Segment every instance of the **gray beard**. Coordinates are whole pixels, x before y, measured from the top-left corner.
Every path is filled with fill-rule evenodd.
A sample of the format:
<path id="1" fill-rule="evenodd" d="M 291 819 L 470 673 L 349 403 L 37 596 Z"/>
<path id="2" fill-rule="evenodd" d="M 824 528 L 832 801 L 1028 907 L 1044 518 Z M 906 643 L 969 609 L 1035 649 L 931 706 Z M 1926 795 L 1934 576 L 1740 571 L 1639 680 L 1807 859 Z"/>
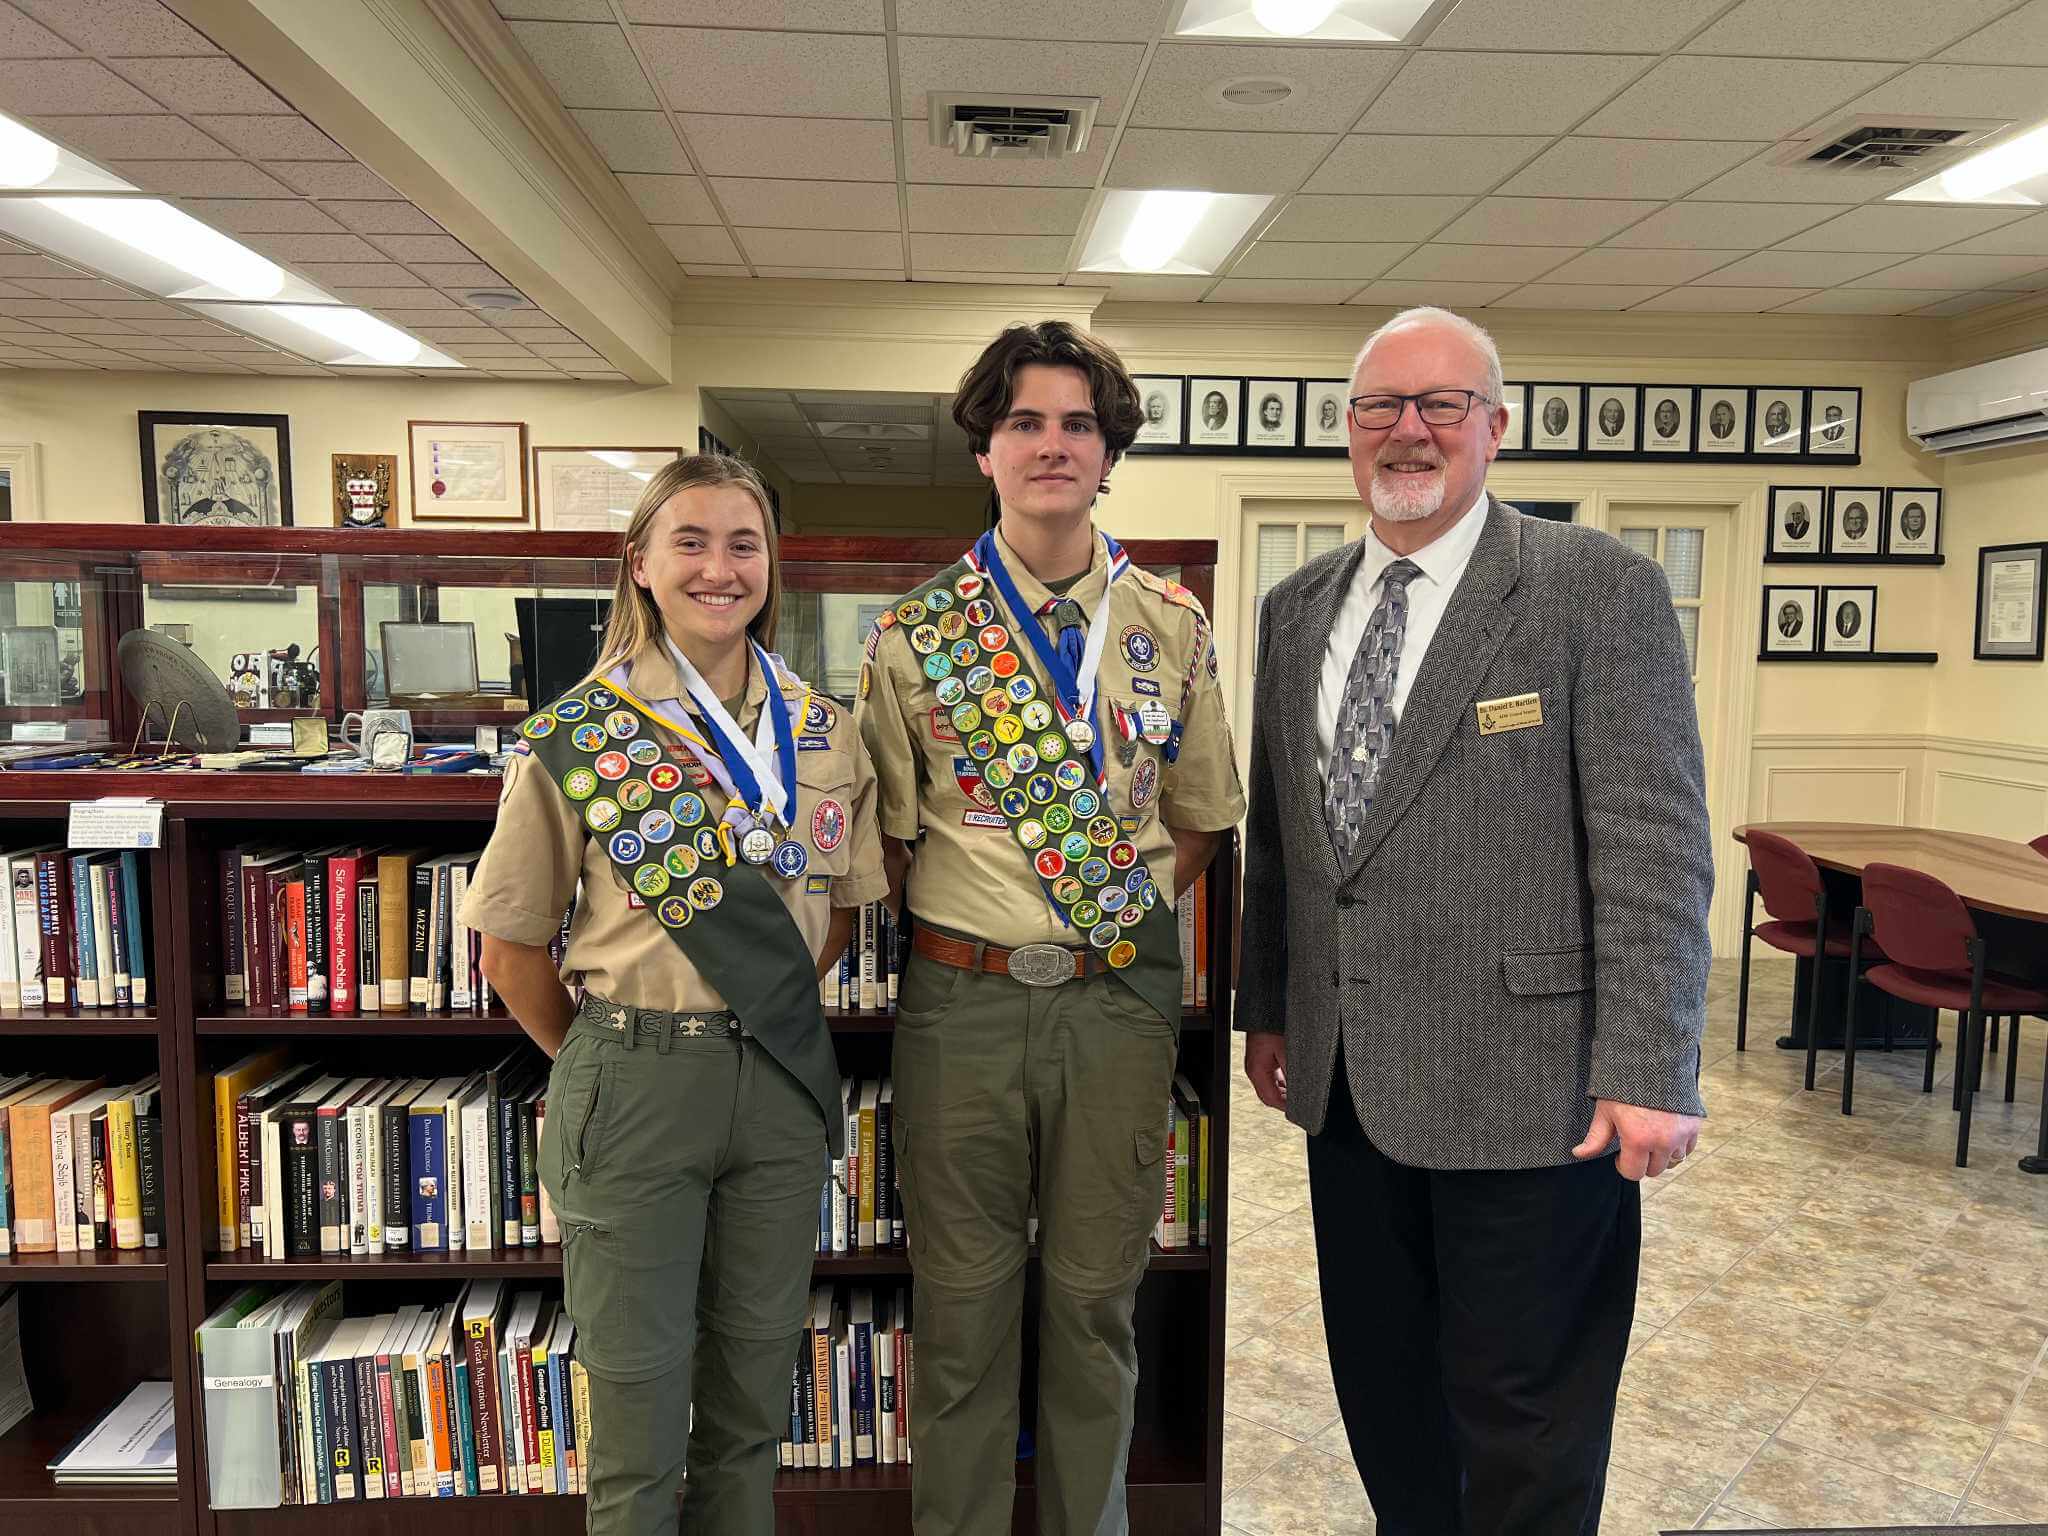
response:
<path id="1" fill-rule="evenodd" d="M 1444 476 L 1440 473 L 1432 489 L 1419 494 L 1404 493 L 1382 483 L 1380 473 L 1376 467 L 1371 483 L 1371 503 L 1374 514 L 1391 522 L 1419 521 L 1435 515 L 1444 505 Z"/>

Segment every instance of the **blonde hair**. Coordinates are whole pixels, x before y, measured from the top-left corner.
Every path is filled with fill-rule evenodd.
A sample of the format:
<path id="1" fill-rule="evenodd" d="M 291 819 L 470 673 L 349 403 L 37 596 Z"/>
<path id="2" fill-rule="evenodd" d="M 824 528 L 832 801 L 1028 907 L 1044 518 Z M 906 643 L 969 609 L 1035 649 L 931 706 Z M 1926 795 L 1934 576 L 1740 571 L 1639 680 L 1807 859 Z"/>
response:
<path id="1" fill-rule="evenodd" d="M 657 643 L 663 632 L 662 616 L 652 594 L 633 579 L 633 557 L 646 549 L 655 515 L 675 495 L 688 489 L 734 487 L 747 493 L 761 512 L 768 568 L 767 596 L 761 610 L 748 625 L 748 635 L 768 651 L 773 649 L 782 591 L 778 531 L 767 490 L 757 471 L 743 460 L 719 453 L 680 457 L 659 469 L 642 491 L 625 531 L 610 614 L 596 660 L 583 682 L 598 679 L 615 667 L 632 661 L 644 649 Z"/>

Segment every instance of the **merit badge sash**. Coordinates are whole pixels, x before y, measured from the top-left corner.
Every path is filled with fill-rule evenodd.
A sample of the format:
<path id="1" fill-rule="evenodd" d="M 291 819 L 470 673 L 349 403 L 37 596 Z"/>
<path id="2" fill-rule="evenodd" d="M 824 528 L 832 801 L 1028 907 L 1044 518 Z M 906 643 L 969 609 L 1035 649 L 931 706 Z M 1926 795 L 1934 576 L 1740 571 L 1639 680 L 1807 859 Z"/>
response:
<path id="1" fill-rule="evenodd" d="M 1038 622 L 1032 614 L 1012 614 L 988 575 L 969 556 L 881 616 L 883 627 L 900 624 L 940 707 L 981 774 L 1011 837 L 1031 866 L 1055 915 L 1100 953 L 1119 978 L 1169 1023 L 1178 1022 L 1182 1005 L 1182 980 L 1177 921 L 1121 824 L 1088 750 L 1071 739 L 1014 630 Z"/>
<path id="2" fill-rule="evenodd" d="M 749 1032 L 818 1101 L 835 1158 L 845 1153 L 838 1066 L 820 1004 L 814 961 L 792 914 L 762 867 L 733 858 L 730 830 L 722 828 L 719 810 L 697 792 L 654 734 L 658 719 L 622 689 L 602 681 L 584 685 L 523 722 L 519 733 L 589 832 L 656 921 L 725 1000 Z"/>

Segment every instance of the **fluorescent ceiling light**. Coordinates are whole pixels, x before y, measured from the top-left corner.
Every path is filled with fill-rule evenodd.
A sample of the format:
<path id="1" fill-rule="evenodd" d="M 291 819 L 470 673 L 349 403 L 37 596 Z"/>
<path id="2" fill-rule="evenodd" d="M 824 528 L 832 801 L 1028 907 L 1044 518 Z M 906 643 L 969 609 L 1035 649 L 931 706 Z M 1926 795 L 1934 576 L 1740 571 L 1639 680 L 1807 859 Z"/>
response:
<path id="1" fill-rule="evenodd" d="M 1202 276 L 1214 272 L 1273 201 L 1267 195 L 1227 194 L 1172 189 L 1120 190 L 1108 191 L 1083 250 L 1079 271 Z"/>
<path id="2" fill-rule="evenodd" d="M 108 192 L 135 191 L 132 185 L 98 168 L 10 117 L 0 113 L 0 191 L 77 191 Z"/>
<path id="3" fill-rule="evenodd" d="M 191 304 L 195 311 L 324 365 L 339 367 L 397 367 L 423 369 L 459 369 L 465 365 L 363 310 L 331 304 L 237 304 L 213 302 Z"/>
<path id="4" fill-rule="evenodd" d="M 1254 19 L 1269 32 L 1279 36 L 1300 37 L 1311 33 L 1324 24 L 1336 8 L 1336 0 L 1255 0 L 1252 8 Z"/>
<path id="5" fill-rule="evenodd" d="M 2037 206 L 2048 193 L 2048 124 L 1967 157 L 1935 175 L 1890 196 L 1889 201 L 1958 203 L 2013 206 Z"/>
<path id="6" fill-rule="evenodd" d="M 1308 41 L 1395 44 L 1405 41 L 1434 4 L 1434 0 L 1186 0 L 1174 29 L 1175 35 L 1269 39 L 1277 37 Z"/>
<path id="7" fill-rule="evenodd" d="M 0 234 L 10 235 L 57 258 L 129 286 L 170 299 L 294 303 L 337 303 L 332 296 L 159 199 L 135 197 L 0 197 Z"/>

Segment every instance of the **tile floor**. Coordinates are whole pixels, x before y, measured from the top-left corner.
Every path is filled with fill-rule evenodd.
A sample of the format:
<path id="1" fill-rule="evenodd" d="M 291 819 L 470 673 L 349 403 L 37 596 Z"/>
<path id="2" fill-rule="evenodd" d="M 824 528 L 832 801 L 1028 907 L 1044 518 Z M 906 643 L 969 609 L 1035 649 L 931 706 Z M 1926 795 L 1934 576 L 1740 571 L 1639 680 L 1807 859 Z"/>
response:
<path id="1" fill-rule="evenodd" d="M 1758 960 L 1752 982 L 1750 1051 L 1734 1053 L 1736 965 L 1717 962 L 1711 982 L 1703 1083 L 1710 1114 L 1698 1151 L 1677 1173 L 1646 1187 L 1644 1253 L 1636 1320 L 1618 1411 L 1602 1536 L 1640 1536 L 1661 1530 L 2048 1521 L 2048 1178 L 2020 1174 L 2014 1161 L 2033 1147 L 2040 1111 L 2044 1024 L 2025 1021 L 2016 1104 L 2003 1104 L 2004 1054 L 1988 1057 L 1968 1170 L 1956 1170 L 1945 1048 L 1934 1095 L 1919 1094 L 1920 1057 L 1859 1055 L 1856 1116 L 1839 1115 L 1839 1056 L 1821 1058 L 1827 1077 L 1812 1095 L 1800 1090 L 1804 1059 L 1773 1047 L 1791 1010 L 1791 961 Z M 1226 1406 L 1224 1530 L 1246 1536 L 1367 1536 L 1375 1522 L 1348 1454 L 1329 1375 L 1318 1295 L 1302 1133 L 1259 1105 L 1241 1077 L 1236 1080 Z"/>

